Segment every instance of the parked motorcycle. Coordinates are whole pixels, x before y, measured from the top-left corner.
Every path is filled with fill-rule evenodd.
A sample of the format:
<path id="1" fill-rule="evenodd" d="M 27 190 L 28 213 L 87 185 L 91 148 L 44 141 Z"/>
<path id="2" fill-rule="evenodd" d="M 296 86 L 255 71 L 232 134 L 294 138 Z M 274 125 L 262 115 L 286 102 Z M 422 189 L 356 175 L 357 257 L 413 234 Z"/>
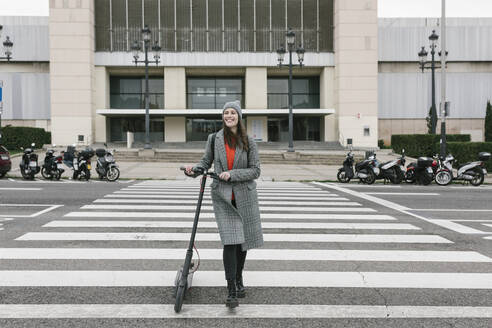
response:
<path id="1" fill-rule="evenodd" d="M 109 181 L 116 181 L 120 175 L 120 171 L 116 163 L 112 152 L 102 148 L 96 149 L 97 163 L 96 170 L 101 180 L 105 178 Z M 106 148 L 108 146 L 105 144 Z"/>
<path id="2" fill-rule="evenodd" d="M 44 163 L 41 169 L 42 176 L 46 179 L 50 179 L 60 180 L 61 176 L 64 171 L 62 163 L 62 156 L 54 156 L 54 150 L 47 150 L 44 160 Z"/>
<path id="3" fill-rule="evenodd" d="M 34 153 L 34 149 L 35 145 L 33 142 L 31 145 L 32 148 L 28 148 L 24 149 L 22 146 L 21 148 L 24 152 L 21 159 L 20 166 L 19 164 L 21 174 L 24 179 L 34 180 L 35 175 L 40 172 L 40 168 L 38 164 L 38 155 Z"/>
<path id="4" fill-rule="evenodd" d="M 487 173 L 485 162 L 489 160 L 491 156 L 491 154 L 487 152 L 480 152 L 478 155 L 479 161 L 471 162 L 461 165 L 459 167 L 455 176 L 453 173 L 453 164 L 455 160 L 454 156 L 450 154 L 443 159 L 441 159 L 441 164 L 435 176 L 435 180 L 438 185 L 447 185 L 453 181 L 451 180 L 461 180 L 465 182 L 470 182 L 474 186 L 478 186 L 482 184 Z"/>
<path id="5" fill-rule="evenodd" d="M 399 158 L 383 163 L 379 163 L 376 159 L 376 155 L 374 154 L 372 155 L 375 161 L 374 162 L 376 166 L 379 170 L 379 173 L 376 175 L 376 179 L 384 179 L 384 182 L 389 181 L 394 184 L 400 184 L 405 177 L 404 164 L 405 166 L 405 155 L 403 150 L 402 154 Z M 374 171 L 377 172 L 377 170 Z"/>
<path id="6" fill-rule="evenodd" d="M 434 174 L 433 165 L 437 167 L 437 162 L 435 159 L 428 157 L 419 157 L 416 162 L 410 163 L 407 167 L 405 175 L 405 181 L 408 183 L 418 183 L 423 185 L 427 185 L 431 183 L 434 178 Z"/>
<path id="7" fill-rule="evenodd" d="M 91 159 L 94 155 L 94 150 L 89 147 L 84 150 L 77 152 L 75 150 L 73 161 L 73 169 L 74 171 L 73 176 L 73 180 L 80 180 L 85 179 L 87 182 L 90 178 L 91 174 Z"/>
<path id="8" fill-rule="evenodd" d="M 361 183 L 371 184 L 375 182 L 376 176 L 374 169 L 374 163 L 375 159 L 370 157 L 360 162 L 355 164 L 355 174 L 354 171 L 354 160 L 353 155 L 351 150 L 347 155 L 343 163 L 343 167 L 338 170 L 337 177 L 338 181 L 342 183 L 348 183 L 351 179 L 356 178 L 360 179 Z"/>

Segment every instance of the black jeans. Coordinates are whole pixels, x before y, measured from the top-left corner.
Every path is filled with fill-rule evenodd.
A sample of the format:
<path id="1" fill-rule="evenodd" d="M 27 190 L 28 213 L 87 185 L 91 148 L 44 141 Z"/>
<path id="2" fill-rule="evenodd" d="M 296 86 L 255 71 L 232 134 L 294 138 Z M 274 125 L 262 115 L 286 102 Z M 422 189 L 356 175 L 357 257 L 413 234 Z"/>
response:
<path id="1" fill-rule="evenodd" d="M 241 244 L 234 245 L 224 245 L 223 256 L 223 260 L 225 272 L 226 280 L 234 280 L 238 277 L 242 276 L 242 272 L 244 267 L 247 251 L 242 251 Z M 235 200 L 232 200 L 232 204 L 235 208 L 236 206 Z"/>

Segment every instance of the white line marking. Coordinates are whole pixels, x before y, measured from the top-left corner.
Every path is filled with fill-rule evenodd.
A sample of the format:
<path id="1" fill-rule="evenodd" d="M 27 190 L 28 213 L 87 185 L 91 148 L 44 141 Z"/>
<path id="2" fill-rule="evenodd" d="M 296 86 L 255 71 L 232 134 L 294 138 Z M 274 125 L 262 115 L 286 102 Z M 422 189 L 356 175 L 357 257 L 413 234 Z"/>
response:
<path id="1" fill-rule="evenodd" d="M 364 208 L 356 207 L 352 208 L 346 207 L 332 207 L 334 208 L 327 207 L 323 208 L 309 207 L 288 207 L 284 206 L 278 207 L 272 207 L 260 206 L 260 211 L 274 211 L 297 212 L 304 212 L 308 211 L 313 212 L 376 212 L 376 210 L 369 208 Z M 175 206 L 151 205 L 85 205 L 80 208 L 83 209 L 94 209 L 99 210 L 99 209 L 122 210 L 178 210 L 176 209 L 185 210 L 195 210 L 197 206 L 185 206 L 178 204 Z M 213 206 L 202 206 L 201 210 L 206 211 L 213 211 Z M 360 203 L 352 203 L 346 202 L 344 206 L 360 206 Z"/>
<path id="2" fill-rule="evenodd" d="M 269 242 L 337 242 L 360 243 L 451 243 L 453 242 L 439 236 L 427 235 L 395 235 L 355 234 L 263 234 L 264 241 Z M 43 240 L 48 241 L 79 240 L 92 241 L 99 240 L 120 241 L 124 240 L 129 241 L 189 241 L 190 233 L 86 233 L 58 232 L 29 232 L 15 239 L 16 240 L 26 241 Z M 220 236 L 216 233 L 196 233 L 196 241 L 220 241 Z"/>
<path id="3" fill-rule="evenodd" d="M 351 184 L 344 184 L 334 183 L 333 185 L 341 187 L 342 186 L 349 188 L 399 188 L 397 189 L 402 188 L 400 185 L 383 185 L 379 184 L 373 185 L 355 184 L 349 183 Z"/>
<path id="4" fill-rule="evenodd" d="M 358 192 L 340 187 L 332 184 L 325 184 L 314 182 L 315 184 L 320 185 L 324 185 L 328 187 L 339 191 L 348 193 L 358 197 L 370 200 L 376 203 L 395 210 L 422 220 L 442 227 L 456 231 L 456 232 L 465 233 L 464 231 L 471 231 L 475 230 L 477 232 L 470 232 L 472 233 L 476 233 L 481 230 L 479 230 L 468 228 L 464 226 L 459 227 L 455 225 L 450 224 L 448 220 L 443 220 L 429 219 L 411 212 L 416 210 L 414 209 L 409 209 L 398 204 L 371 196 L 368 196 Z M 466 210 L 456 210 L 459 211 L 468 211 Z M 367 197 L 371 197 L 371 199 L 365 198 Z"/>
<path id="5" fill-rule="evenodd" d="M 482 224 L 488 227 L 492 227 L 492 224 Z M 490 233 L 490 232 L 489 231 L 489 233 Z"/>
<path id="6" fill-rule="evenodd" d="M 492 209 L 438 209 L 433 208 L 429 209 L 407 209 L 411 211 L 431 212 L 492 212 Z"/>
<path id="7" fill-rule="evenodd" d="M 123 189 L 120 191 L 131 192 L 151 193 L 168 194 L 178 194 L 191 195 L 195 195 L 199 193 L 199 188 L 194 189 L 189 191 L 168 189 Z M 284 195 L 307 195 L 305 194 L 323 196 L 329 194 L 328 192 L 324 192 L 320 190 L 314 190 L 292 191 L 265 191 L 259 190 L 257 194 Z M 209 188 L 206 189 L 209 190 Z"/>
<path id="8" fill-rule="evenodd" d="M 487 236 L 489 237 L 484 237 L 484 239 L 492 240 L 492 236 Z"/>
<path id="9" fill-rule="evenodd" d="M 302 249 L 255 249 L 248 251 L 248 261 L 253 260 L 309 261 L 341 261 L 416 262 L 465 262 L 491 263 L 492 259 L 479 253 L 471 251 L 418 251 L 396 250 L 324 250 Z M 88 248 L 0 248 L 0 259 L 51 260 L 61 259 L 66 260 L 82 259 L 93 260 L 109 259 L 128 260 L 179 260 L 183 259 L 187 249 L 175 248 Z M 223 260 L 223 249 L 199 249 L 200 260 Z"/>
<path id="10" fill-rule="evenodd" d="M 434 273 L 412 272 L 324 272 L 302 271 L 276 271 L 274 275 L 269 271 L 244 271 L 244 278 L 248 283 L 248 287 L 306 287 L 327 288 L 331 287 L 346 288 L 418 288 L 441 289 L 492 289 L 492 273 Z M 25 286 L 78 286 L 82 287 L 97 286 L 117 287 L 168 286 L 174 286 L 176 271 L 92 271 L 88 270 L 60 271 L 49 270 L 45 271 L 16 270 L 8 271 L 0 271 L 0 286 L 4 287 Z M 193 279 L 193 287 L 224 287 L 223 271 L 200 271 Z"/>
<path id="11" fill-rule="evenodd" d="M 178 198 L 181 202 L 185 198 L 188 200 L 194 200 L 195 204 L 198 197 L 198 195 L 184 197 L 181 195 L 166 195 L 144 194 L 136 194 L 132 193 L 128 194 L 118 193 L 120 194 L 110 194 L 103 196 L 106 198 L 127 198 L 162 199 L 174 199 L 175 202 Z M 319 201 L 342 200 L 348 200 L 347 198 L 339 197 L 333 197 L 336 195 L 332 194 L 321 197 L 313 197 L 309 196 L 299 197 L 286 197 L 278 196 L 280 197 L 270 196 L 258 196 L 259 200 L 277 200 L 281 201 L 298 200 Z M 212 196 L 204 195 L 203 200 L 210 200 Z"/>
<path id="12" fill-rule="evenodd" d="M 492 307 L 452 306 L 392 306 L 370 305 L 305 305 L 301 304 L 291 305 L 249 304 L 242 304 L 232 312 L 222 304 L 185 304 L 181 313 L 175 313 L 174 305 L 164 304 L 0 304 L 0 319 L 20 319 L 24 318 L 37 319 L 44 318 L 48 319 L 116 318 L 122 319 L 141 318 L 171 318 L 176 319 L 199 318 L 223 319 L 240 318 L 304 318 L 308 319 L 317 318 L 325 319 L 336 318 L 377 318 L 381 319 L 396 318 L 492 318 Z"/>
<path id="13" fill-rule="evenodd" d="M 261 213 L 261 219 L 272 219 L 315 220 L 397 220 L 396 218 L 386 215 L 360 214 L 313 214 L 309 213 L 301 214 L 291 214 L 287 213 L 283 214 L 271 213 Z M 183 218 L 194 219 L 194 213 L 188 212 L 108 212 L 92 211 L 90 212 L 70 212 L 64 215 L 64 217 L 105 218 Z M 215 213 L 200 213 L 200 219 L 215 219 Z"/>
<path id="14" fill-rule="evenodd" d="M 366 192 L 363 194 L 370 195 L 379 195 L 398 196 L 438 196 L 441 194 L 437 193 L 419 193 L 405 192 L 399 193 L 401 192 Z"/>
<path id="15" fill-rule="evenodd" d="M 419 230 L 421 229 L 411 224 L 397 223 L 320 223 L 302 222 L 298 223 L 294 222 L 262 222 L 262 228 L 267 229 L 348 229 L 371 230 Z M 121 228 L 192 228 L 194 222 L 190 221 L 186 222 L 178 221 L 71 221 L 55 220 L 42 226 L 55 228 L 64 227 L 89 227 L 100 228 L 104 227 Z M 204 221 L 198 223 L 198 228 L 217 228 L 216 222 Z"/>
<path id="16" fill-rule="evenodd" d="M 41 188 L 0 188 L 0 190 L 18 191 L 39 191 L 43 189 Z"/>
<path id="17" fill-rule="evenodd" d="M 294 201 L 267 201 L 259 200 L 260 207 L 262 205 L 278 205 L 276 206 L 285 205 L 301 205 L 324 206 L 361 206 L 361 203 L 349 202 L 347 198 L 339 198 L 344 201 L 335 201 L 338 200 L 338 199 L 329 200 L 321 202 L 301 201 L 298 202 Z M 117 199 L 105 198 L 95 200 L 94 203 L 107 203 L 130 204 L 134 203 L 147 204 L 168 204 L 177 206 L 181 206 L 183 204 L 195 204 L 198 202 L 195 200 L 180 200 L 178 205 L 176 200 L 148 199 Z M 203 200 L 201 205 L 212 205 L 212 200 Z"/>
<path id="18" fill-rule="evenodd" d="M 303 191 L 307 190 L 316 191 L 323 191 L 319 188 L 310 186 L 311 187 L 265 187 L 257 186 L 256 190 L 261 191 Z M 129 186 L 125 188 L 125 190 L 136 189 L 150 189 L 173 190 L 182 190 L 195 191 L 199 188 L 199 184 L 191 186 L 171 186 L 159 188 L 158 187 L 136 186 Z"/>
<path id="19" fill-rule="evenodd" d="M 0 214 L 0 217 L 6 217 L 27 218 L 32 218 L 36 217 L 53 210 L 60 207 L 65 206 L 63 205 L 57 205 L 37 204 L 0 204 L 0 206 L 11 207 L 49 207 L 45 209 L 32 214 L 18 215 L 6 214 L 4 215 Z"/>
<path id="20" fill-rule="evenodd" d="M 476 229 L 457 223 L 450 220 L 438 219 L 431 219 L 430 222 L 445 228 L 461 233 L 466 234 L 488 234 L 491 232 L 484 232 L 480 230 Z"/>

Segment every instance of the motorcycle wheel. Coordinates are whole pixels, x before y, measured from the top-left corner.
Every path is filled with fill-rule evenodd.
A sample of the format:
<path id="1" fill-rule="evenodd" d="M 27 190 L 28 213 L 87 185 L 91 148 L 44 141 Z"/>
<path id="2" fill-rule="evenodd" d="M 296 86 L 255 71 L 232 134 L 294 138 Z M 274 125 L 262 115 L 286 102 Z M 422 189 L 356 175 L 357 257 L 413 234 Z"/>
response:
<path id="1" fill-rule="evenodd" d="M 74 180 L 78 180 L 79 176 L 79 173 L 76 171 L 74 171 L 72 178 Z"/>
<path id="2" fill-rule="evenodd" d="M 20 169 L 22 177 L 24 178 L 22 179 L 28 179 L 28 177 L 27 173 L 26 173 L 24 168 L 21 167 Z"/>
<path id="3" fill-rule="evenodd" d="M 404 177 L 403 176 L 400 169 L 397 167 L 393 167 L 392 170 L 390 181 L 394 184 L 400 184 L 402 181 Z"/>
<path id="4" fill-rule="evenodd" d="M 362 182 L 366 184 L 372 184 L 376 181 L 376 177 L 373 171 L 371 170 L 369 170 L 367 174 L 368 176 L 367 178 L 363 179 L 361 179 Z"/>
<path id="5" fill-rule="evenodd" d="M 473 179 L 469 182 L 474 186 L 479 186 L 483 183 L 484 179 L 484 175 L 480 168 L 475 171 L 475 173 Z"/>
<path id="6" fill-rule="evenodd" d="M 420 177 L 419 178 L 419 182 L 423 185 L 428 185 L 432 183 L 433 177 L 428 175 L 427 173 L 422 173 Z"/>
<path id="7" fill-rule="evenodd" d="M 405 177 L 405 182 L 408 183 L 415 183 L 415 172 L 414 170 L 410 170 L 406 172 Z"/>
<path id="8" fill-rule="evenodd" d="M 345 170 L 340 170 L 337 175 L 337 178 L 339 182 L 344 183 L 348 183 L 351 179 L 346 176 L 346 174 Z"/>
<path id="9" fill-rule="evenodd" d="M 91 177 L 90 169 L 89 171 L 86 167 L 84 177 L 86 181 L 89 181 L 90 179 L 90 175 Z"/>
<path id="10" fill-rule="evenodd" d="M 42 167 L 41 171 L 41 175 L 42 175 L 44 179 L 52 179 L 53 177 L 52 175 L 48 173 L 46 168 L 44 167 Z"/>
<path id="11" fill-rule="evenodd" d="M 53 178 L 56 180 L 60 180 L 62 172 L 61 174 L 61 171 L 57 170 L 55 171 L 54 172 Z"/>
<path id="12" fill-rule="evenodd" d="M 450 172 L 445 170 L 441 170 L 436 173 L 435 180 L 436 184 L 440 185 L 441 186 L 445 186 L 451 183 L 452 180 L 452 176 Z"/>
<path id="13" fill-rule="evenodd" d="M 106 176 L 107 180 L 111 182 L 112 182 L 116 181 L 119 177 L 120 176 L 120 172 L 118 168 L 116 167 L 112 167 L 107 171 Z"/>

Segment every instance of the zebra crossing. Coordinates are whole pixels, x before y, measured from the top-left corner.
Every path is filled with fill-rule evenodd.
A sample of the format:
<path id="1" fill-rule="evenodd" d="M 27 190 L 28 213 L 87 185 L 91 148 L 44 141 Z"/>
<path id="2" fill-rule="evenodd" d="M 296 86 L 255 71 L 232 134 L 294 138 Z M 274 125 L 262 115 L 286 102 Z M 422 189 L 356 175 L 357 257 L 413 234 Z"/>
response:
<path id="1" fill-rule="evenodd" d="M 171 293 L 177 269 L 183 260 L 193 221 L 199 186 L 198 180 L 179 181 L 147 181 L 129 185 L 42 225 L 39 229 L 21 234 L 15 241 L 16 248 L 0 248 L 0 263 L 6 263 L 0 271 L 0 289 L 16 288 L 27 293 L 33 288 L 56 288 L 73 292 L 72 288 L 87 289 L 92 303 L 71 301 L 68 294 L 61 305 L 54 299 L 49 302 L 29 302 L 27 295 L 22 303 L 0 302 L 0 319 L 120 318 L 223 318 L 273 318 L 280 319 L 301 318 L 308 320 L 319 318 L 492 318 L 492 305 L 482 303 L 483 295 L 492 295 L 492 258 L 478 252 L 460 248 L 449 238 L 427 232 L 422 222 L 385 212 L 367 200 L 354 198 L 326 185 L 283 182 L 257 182 L 265 244 L 263 248 L 248 251 L 244 277 L 249 293 L 238 308 L 229 313 L 222 303 L 225 293 L 225 283 L 222 262 L 222 250 L 208 190 L 204 197 L 196 241 L 200 266 L 193 279 L 193 287 L 180 314 L 173 313 Z M 120 299 L 112 300 L 91 288 L 114 288 L 124 294 L 138 293 L 133 303 Z M 358 295 L 366 295 L 363 290 L 374 290 L 385 295 L 383 300 L 358 300 Z M 431 292 L 439 294 L 438 300 L 422 307 L 421 296 Z M 158 300 L 144 294 L 151 286 L 166 294 Z M 305 297 L 292 302 L 287 300 L 289 292 L 298 294 L 305 290 Z M 455 298 L 462 292 L 470 296 L 469 305 Z M 34 263 L 26 269 L 18 269 L 15 263 Z M 203 301 L 207 293 L 215 294 L 212 303 Z M 44 264 L 36 269 L 36 262 Z M 269 296 L 262 294 L 267 288 Z"/>

